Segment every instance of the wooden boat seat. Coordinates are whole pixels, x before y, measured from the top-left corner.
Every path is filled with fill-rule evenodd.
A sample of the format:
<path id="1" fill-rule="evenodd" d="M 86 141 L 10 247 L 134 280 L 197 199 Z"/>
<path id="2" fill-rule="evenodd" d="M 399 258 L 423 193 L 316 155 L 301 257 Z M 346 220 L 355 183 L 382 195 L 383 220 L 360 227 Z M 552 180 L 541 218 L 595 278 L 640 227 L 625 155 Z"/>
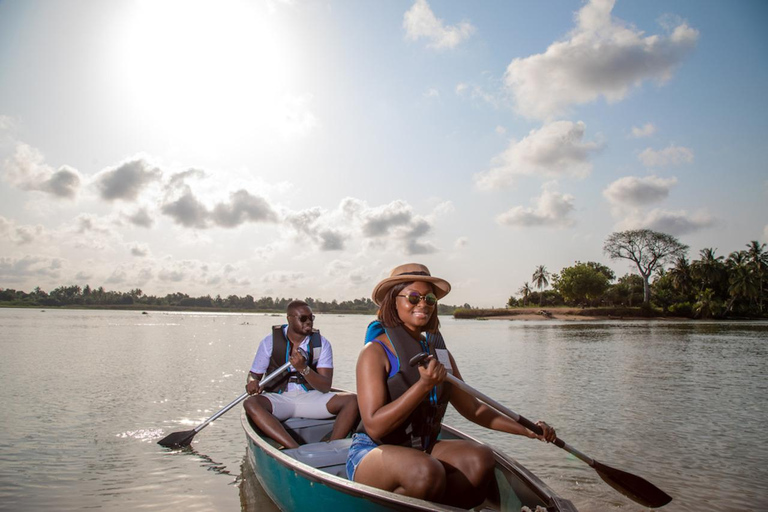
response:
<path id="1" fill-rule="evenodd" d="M 283 450 L 283 453 L 299 461 L 315 468 L 342 478 L 346 478 L 346 461 L 348 452 L 352 442 L 352 438 L 347 438 L 328 442 L 316 442 L 303 445 L 296 448 Z"/>

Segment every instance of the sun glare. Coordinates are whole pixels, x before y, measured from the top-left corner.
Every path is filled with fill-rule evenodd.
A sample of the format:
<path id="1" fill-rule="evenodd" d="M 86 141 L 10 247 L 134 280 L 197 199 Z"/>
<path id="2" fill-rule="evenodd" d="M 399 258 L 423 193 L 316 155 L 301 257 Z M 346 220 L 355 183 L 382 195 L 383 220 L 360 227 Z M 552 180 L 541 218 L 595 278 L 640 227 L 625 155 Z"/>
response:
<path id="1" fill-rule="evenodd" d="M 264 2 L 222 1 L 163 1 L 137 1 L 132 12 L 122 17 L 112 60 L 116 66 L 116 81 L 141 126 L 179 151 L 210 154 L 234 148 L 246 141 L 253 144 L 268 143 L 273 136 L 299 133 L 314 121 L 307 109 L 308 94 L 299 88 L 301 67 L 295 39 L 290 32 L 278 26 L 277 18 Z"/>

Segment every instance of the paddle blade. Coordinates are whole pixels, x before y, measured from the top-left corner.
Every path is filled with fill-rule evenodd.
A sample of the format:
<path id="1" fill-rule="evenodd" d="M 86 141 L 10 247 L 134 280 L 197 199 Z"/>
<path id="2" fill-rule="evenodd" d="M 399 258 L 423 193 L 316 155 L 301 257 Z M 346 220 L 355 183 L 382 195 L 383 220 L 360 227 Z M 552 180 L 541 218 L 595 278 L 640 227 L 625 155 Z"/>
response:
<path id="1" fill-rule="evenodd" d="M 194 429 L 189 431 L 185 431 L 172 433 L 157 442 L 158 444 L 164 447 L 173 448 L 181 448 L 189 445 L 197 432 Z"/>
<path id="2" fill-rule="evenodd" d="M 597 472 L 603 481 L 625 496 L 642 505 L 653 508 L 661 507 L 669 503 L 673 498 L 648 481 L 640 477 L 605 465 L 595 460 L 593 467 Z"/>

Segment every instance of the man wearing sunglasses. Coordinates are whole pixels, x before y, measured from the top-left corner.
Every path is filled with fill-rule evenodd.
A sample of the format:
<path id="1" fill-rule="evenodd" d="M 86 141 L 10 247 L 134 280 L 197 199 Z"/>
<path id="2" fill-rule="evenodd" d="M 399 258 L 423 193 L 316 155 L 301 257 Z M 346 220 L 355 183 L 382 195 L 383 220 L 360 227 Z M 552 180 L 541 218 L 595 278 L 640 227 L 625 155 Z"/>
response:
<path id="1" fill-rule="evenodd" d="M 274 326 L 271 333 L 262 340 L 257 351 L 250 371 L 246 390 L 251 396 L 245 400 L 244 406 L 252 422 L 263 432 L 286 448 L 295 448 L 299 445 L 287 432 L 281 422 L 292 417 L 324 419 L 336 416 L 330 440 L 345 438 L 357 424 L 359 417 L 356 394 L 331 392 L 333 373 L 333 358 L 331 344 L 313 328 L 315 316 L 305 301 L 292 301 L 287 308 L 287 324 Z M 290 362 L 289 372 L 264 390 L 259 390 L 258 382 L 265 373 L 270 374 L 286 362 Z M 307 354 L 307 359 L 300 353 L 299 348 Z"/>

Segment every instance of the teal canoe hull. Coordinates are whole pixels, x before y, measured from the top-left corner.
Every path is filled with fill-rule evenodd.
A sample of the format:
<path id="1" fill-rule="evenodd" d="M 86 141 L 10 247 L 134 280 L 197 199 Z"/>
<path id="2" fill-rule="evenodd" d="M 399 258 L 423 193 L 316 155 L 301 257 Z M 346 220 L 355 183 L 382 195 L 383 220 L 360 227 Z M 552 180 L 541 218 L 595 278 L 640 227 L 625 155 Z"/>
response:
<path id="1" fill-rule="evenodd" d="M 261 486 L 278 508 L 285 512 L 316 512 L 346 510 L 365 512 L 381 512 L 393 510 L 416 511 L 456 511 L 460 509 L 422 500 L 406 497 L 350 481 L 343 477 L 312 467 L 286 455 L 254 428 L 243 411 L 241 419 L 248 443 L 247 458 Z M 533 510 L 538 506 L 552 512 L 577 512 L 571 501 L 560 498 L 540 480 L 514 460 L 495 451 L 497 462 L 496 477 L 500 492 L 500 506 L 489 510 L 513 511 L 519 512 L 524 505 Z M 444 424 L 443 437 L 473 439 Z M 249 485 L 246 480 L 241 485 Z"/>

